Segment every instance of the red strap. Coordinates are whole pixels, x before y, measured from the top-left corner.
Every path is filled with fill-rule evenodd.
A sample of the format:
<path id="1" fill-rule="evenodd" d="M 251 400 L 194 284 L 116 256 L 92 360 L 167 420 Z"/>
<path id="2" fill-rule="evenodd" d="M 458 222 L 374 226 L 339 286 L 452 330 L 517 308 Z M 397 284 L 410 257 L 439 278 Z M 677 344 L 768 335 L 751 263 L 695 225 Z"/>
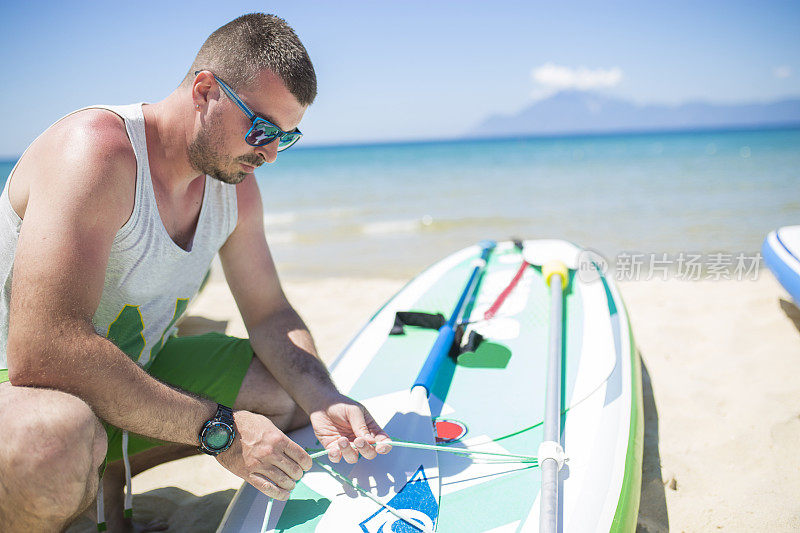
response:
<path id="1" fill-rule="evenodd" d="M 523 260 L 516 274 L 507 287 L 500 293 L 495 301 L 485 313 L 483 318 L 486 320 L 493 318 L 508 296 L 515 287 L 521 278 L 525 270 L 530 264 L 526 261 Z"/>

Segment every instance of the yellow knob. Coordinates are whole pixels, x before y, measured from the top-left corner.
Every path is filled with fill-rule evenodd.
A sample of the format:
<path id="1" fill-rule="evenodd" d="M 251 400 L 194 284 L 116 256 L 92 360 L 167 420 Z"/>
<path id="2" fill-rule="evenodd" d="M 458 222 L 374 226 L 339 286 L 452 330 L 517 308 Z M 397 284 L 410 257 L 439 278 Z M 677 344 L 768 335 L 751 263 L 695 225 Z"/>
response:
<path id="1" fill-rule="evenodd" d="M 556 260 L 545 262 L 542 267 L 542 272 L 547 285 L 550 286 L 550 278 L 555 274 L 560 274 L 562 285 L 562 289 L 566 289 L 569 278 L 569 274 L 567 266 L 563 262 Z"/>

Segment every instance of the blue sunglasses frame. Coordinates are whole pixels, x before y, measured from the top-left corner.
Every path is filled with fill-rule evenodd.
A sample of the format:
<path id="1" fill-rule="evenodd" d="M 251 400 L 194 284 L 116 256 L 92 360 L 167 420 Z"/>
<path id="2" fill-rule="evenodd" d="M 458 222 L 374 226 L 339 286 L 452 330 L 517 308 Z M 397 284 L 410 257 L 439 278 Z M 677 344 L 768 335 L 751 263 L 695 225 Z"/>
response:
<path id="1" fill-rule="evenodd" d="M 251 126 L 245 136 L 245 142 L 250 145 L 257 147 L 264 146 L 272 142 L 277 138 L 280 138 L 278 145 L 277 151 L 282 151 L 290 147 L 302 137 L 300 130 L 296 128 L 290 132 L 284 131 L 276 125 L 265 119 L 256 115 L 241 99 L 230 86 L 212 72 L 211 74 L 223 90 L 231 99 L 245 114 L 251 121 Z M 194 74 L 199 74 L 203 70 L 197 70 Z"/>

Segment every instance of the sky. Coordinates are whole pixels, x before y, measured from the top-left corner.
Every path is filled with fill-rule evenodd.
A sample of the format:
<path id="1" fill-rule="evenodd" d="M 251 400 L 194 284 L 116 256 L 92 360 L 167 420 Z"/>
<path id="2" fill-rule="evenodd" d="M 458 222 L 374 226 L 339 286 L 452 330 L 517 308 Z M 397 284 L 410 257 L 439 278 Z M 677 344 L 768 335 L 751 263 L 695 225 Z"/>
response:
<path id="1" fill-rule="evenodd" d="M 275 2 L 179 0 L 126 2 L 35 1 L 0 4 L 0 65 L 4 81 L 0 106 L 0 157 L 16 158 L 43 129 L 70 111 L 93 104 L 117 104 L 160 101 L 178 85 L 203 41 L 215 29 L 243 13 L 262 11 L 277 14 L 288 21 L 308 49 L 318 75 L 319 95 L 301 123 L 304 145 L 444 138 L 474 133 L 474 127 L 489 115 L 513 113 L 561 89 L 593 90 L 639 103 L 681 103 L 698 100 L 721 103 L 762 102 L 800 96 L 800 2 L 705 1 L 701 2 L 581 1 L 554 2 L 524 1 L 309 1 Z"/>

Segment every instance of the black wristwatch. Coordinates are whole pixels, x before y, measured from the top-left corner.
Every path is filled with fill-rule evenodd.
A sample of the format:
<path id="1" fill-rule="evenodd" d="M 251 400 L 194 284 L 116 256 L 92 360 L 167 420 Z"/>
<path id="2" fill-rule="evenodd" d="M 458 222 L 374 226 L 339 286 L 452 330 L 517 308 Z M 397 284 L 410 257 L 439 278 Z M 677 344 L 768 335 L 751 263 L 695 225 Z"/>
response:
<path id="1" fill-rule="evenodd" d="M 218 408 L 214 417 L 204 423 L 199 434 L 199 449 L 205 453 L 214 456 L 218 455 L 229 448 L 234 440 L 236 433 L 232 409 L 218 403 Z"/>

